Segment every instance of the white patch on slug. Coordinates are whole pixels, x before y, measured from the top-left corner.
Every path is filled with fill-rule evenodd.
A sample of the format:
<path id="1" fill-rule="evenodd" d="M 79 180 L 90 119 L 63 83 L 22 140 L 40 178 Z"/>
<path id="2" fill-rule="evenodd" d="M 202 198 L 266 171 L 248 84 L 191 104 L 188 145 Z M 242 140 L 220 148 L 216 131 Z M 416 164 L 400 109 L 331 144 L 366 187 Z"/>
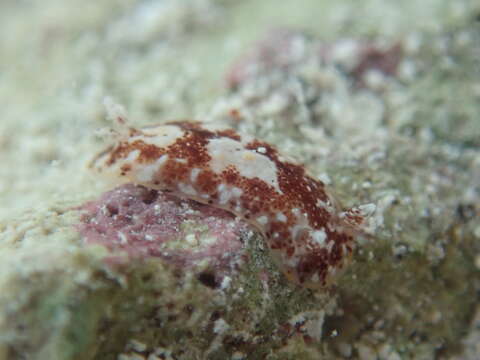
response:
<path id="1" fill-rule="evenodd" d="M 132 175 L 138 182 L 143 183 L 148 183 L 154 181 L 155 174 L 161 170 L 163 165 L 165 164 L 168 159 L 168 155 L 164 154 L 153 163 L 151 164 L 145 164 L 141 166 L 137 165 L 133 168 Z"/>
<path id="2" fill-rule="evenodd" d="M 276 213 L 276 219 L 281 222 L 285 222 L 287 221 L 287 217 L 281 212 L 277 212 L 279 213 Z"/>
<path id="3" fill-rule="evenodd" d="M 267 216 L 263 215 L 259 217 L 255 220 L 261 225 L 264 226 L 268 224 L 269 220 Z"/>
<path id="4" fill-rule="evenodd" d="M 254 151 L 245 149 L 242 143 L 229 138 L 217 138 L 210 140 L 207 146 L 207 150 L 211 157 L 210 165 L 212 170 L 218 174 L 230 166 L 236 169 L 241 176 L 248 178 L 259 178 L 267 184 L 275 189 L 279 193 L 281 193 L 277 177 L 277 169 L 275 163 L 265 156 L 261 155 Z"/>
<path id="5" fill-rule="evenodd" d="M 159 126 L 145 128 L 141 130 L 142 134 L 131 137 L 129 140 L 130 143 L 134 143 L 135 141 L 140 140 L 147 144 L 153 145 L 161 148 L 165 148 L 173 144 L 186 133 L 183 130 L 177 126 L 169 125 L 161 125 Z"/>
<path id="6" fill-rule="evenodd" d="M 232 187 L 231 191 L 233 196 L 238 198 L 239 197 L 243 194 L 243 190 L 237 187 Z"/>
<path id="7" fill-rule="evenodd" d="M 190 181 L 193 183 L 195 183 L 199 174 L 201 171 L 201 169 L 197 168 L 193 168 L 190 173 Z"/>
<path id="8" fill-rule="evenodd" d="M 196 196 L 198 195 L 197 191 L 194 189 L 192 185 L 183 183 L 178 183 L 178 189 L 183 193 L 187 195 Z"/>
<path id="9" fill-rule="evenodd" d="M 139 150 L 135 150 L 131 152 L 127 156 L 124 161 L 127 163 L 133 162 L 137 160 L 139 155 L 140 155 L 140 151 Z"/>
<path id="10" fill-rule="evenodd" d="M 312 238 L 316 243 L 322 247 L 325 246 L 325 241 L 327 237 L 327 236 L 324 230 L 316 230 L 312 232 Z"/>
<path id="11" fill-rule="evenodd" d="M 217 190 L 219 194 L 219 202 L 222 206 L 223 205 L 227 204 L 231 199 L 237 198 L 241 196 L 243 192 L 240 188 L 234 187 L 229 186 L 224 184 L 220 184 L 217 188 Z"/>

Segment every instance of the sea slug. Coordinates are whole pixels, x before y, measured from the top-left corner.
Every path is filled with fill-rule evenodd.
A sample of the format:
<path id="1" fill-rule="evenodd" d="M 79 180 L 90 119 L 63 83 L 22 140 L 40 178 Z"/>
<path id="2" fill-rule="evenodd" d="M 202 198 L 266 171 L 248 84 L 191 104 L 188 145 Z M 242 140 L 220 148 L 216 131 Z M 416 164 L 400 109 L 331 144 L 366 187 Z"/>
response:
<path id="1" fill-rule="evenodd" d="M 376 208 L 372 204 L 344 210 L 324 183 L 307 174 L 305 167 L 294 162 L 281 154 L 272 146 L 267 143 L 246 135 L 241 135 L 231 129 L 222 130 L 196 122 L 175 122 L 136 129 L 126 126 L 122 119 L 123 130 L 116 134 L 116 142 L 93 159 L 91 167 L 101 173 L 112 175 L 115 182 L 139 184 L 149 188 L 171 192 L 175 195 L 227 210 L 244 219 L 258 229 L 264 237 L 271 253 L 288 279 L 300 285 L 314 288 L 327 285 L 345 265 L 351 254 L 355 244 L 354 240 L 366 218 Z"/>

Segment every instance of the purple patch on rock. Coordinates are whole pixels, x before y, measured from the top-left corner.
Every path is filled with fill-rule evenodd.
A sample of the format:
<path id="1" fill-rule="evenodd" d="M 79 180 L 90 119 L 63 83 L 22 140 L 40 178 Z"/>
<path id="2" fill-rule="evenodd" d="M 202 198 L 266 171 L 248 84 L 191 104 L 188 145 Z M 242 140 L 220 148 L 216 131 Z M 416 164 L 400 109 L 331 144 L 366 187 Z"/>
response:
<path id="1" fill-rule="evenodd" d="M 215 287 L 224 275 L 235 270 L 246 258 L 243 240 L 247 238 L 250 228 L 247 224 L 225 211 L 190 200 L 178 198 L 167 192 L 158 191 L 131 184 L 125 184 L 105 193 L 97 200 L 84 204 L 80 209 L 84 211 L 77 229 L 87 244 L 101 244 L 114 252 L 124 251 L 132 258 L 159 257 L 166 262 L 184 269 L 191 269 L 201 265 L 202 269 L 207 268 L 210 272 L 202 272 L 197 278 L 208 286 Z M 114 256 L 108 260 L 115 262 Z"/>
<path id="2" fill-rule="evenodd" d="M 403 45 L 399 40 L 382 46 L 377 42 L 365 39 L 349 38 L 344 38 L 331 42 L 325 42 L 311 37 L 299 30 L 287 28 L 277 28 L 269 31 L 247 51 L 236 60 L 228 70 L 225 76 L 227 87 L 231 89 L 236 89 L 249 80 L 270 74 L 274 71 L 290 72 L 303 63 L 316 63 L 320 66 L 334 66 L 352 78 L 354 85 L 358 88 L 367 86 L 364 77 L 369 71 L 374 70 L 388 77 L 395 77 L 398 67 L 404 56 Z"/>

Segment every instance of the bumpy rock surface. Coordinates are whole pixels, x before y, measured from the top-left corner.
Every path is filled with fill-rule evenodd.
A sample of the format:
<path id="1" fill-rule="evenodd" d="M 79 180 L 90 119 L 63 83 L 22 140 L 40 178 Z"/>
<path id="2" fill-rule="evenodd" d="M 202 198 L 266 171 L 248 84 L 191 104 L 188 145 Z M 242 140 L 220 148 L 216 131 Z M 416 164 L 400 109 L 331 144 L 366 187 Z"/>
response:
<path id="1" fill-rule="evenodd" d="M 2 116 L 0 127 L 0 359 L 365 359 L 477 359 L 480 279 L 480 195 L 479 48 L 478 1 L 325 1 L 279 2 L 275 0 L 235 2 L 224 0 L 161 1 L 109 0 L 96 4 L 50 0 L 27 5 L 23 2 L 4 1 L 0 5 L 0 23 L 5 36 L 0 45 Z M 263 139 L 306 164 L 312 175 L 331 185 L 345 206 L 374 202 L 378 208 L 372 220 L 373 232 L 360 242 L 347 273 L 325 291 L 306 290 L 289 284 L 269 257 L 260 235 L 227 213 L 131 185 L 115 188 L 87 172 L 84 165 L 105 145 L 93 140 L 94 129 L 106 126 L 103 97 L 113 95 L 127 110 L 134 126 L 185 118 L 217 122 Z"/>
<path id="2" fill-rule="evenodd" d="M 159 257 L 165 262 L 187 272 L 194 266 L 204 268 L 204 272 L 197 275 L 200 280 L 204 279 L 213 287 L 219 286 L 225 279 L 226 274 L 238 269 L 244 256 L 244 243 L 248 237 L 248 225 L 234 218 L 230 213 L 194 202 L 180 199 L 169 194 L 127 184 L 104 194 L 98 201 L 88 203 L 82 208 L 86 211 L 78 228 L 86 244 L 100 244 L 115 252 L 123 251 L 131 258 Z"/>

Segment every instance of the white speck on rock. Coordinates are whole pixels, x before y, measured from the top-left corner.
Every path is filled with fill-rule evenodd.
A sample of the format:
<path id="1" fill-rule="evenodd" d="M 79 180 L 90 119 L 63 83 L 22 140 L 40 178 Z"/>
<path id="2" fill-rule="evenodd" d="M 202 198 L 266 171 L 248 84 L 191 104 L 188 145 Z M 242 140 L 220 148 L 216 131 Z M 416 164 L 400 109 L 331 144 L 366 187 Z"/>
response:
<path id="1" fill-rule="evenodd" d="M 189 234 L 185 236 L 185 239 L 188 244 L 193 245 L 197 243 L 197 242 L 196 238 L 194 234 Z"/>
<path id="2" fill-rule="evenodd" d="M 133 339 L 131 341 L 130 339 L 128 346 L 132 349 L 138 352 L 143 352 L 147 350 L 147 345 L 137 340 Z"/>
<path id="3" fill-rule="evenodd" d="M 213 329 L 214 333 L 219 334 L 223 334 L 231 327 L 221 318 L 217 320 L 216 320 L 214 324 L 214 328 Z"/>
<path id="4" fill-rule="evenodd" d="M 126 236 L 123 232 L 118 231 L 117 234 L 118 234 L 119 240 L 121 244 L 125 244 L 128 243 L 128 240 Z"/>
<path id="5" fill-rule="evenodd" d="M 225 276 L 222 281 L 221 284 L 221 289 L 226 289 L 230 287 L 232 279 L 230 277 L 226 276 Z"/>

